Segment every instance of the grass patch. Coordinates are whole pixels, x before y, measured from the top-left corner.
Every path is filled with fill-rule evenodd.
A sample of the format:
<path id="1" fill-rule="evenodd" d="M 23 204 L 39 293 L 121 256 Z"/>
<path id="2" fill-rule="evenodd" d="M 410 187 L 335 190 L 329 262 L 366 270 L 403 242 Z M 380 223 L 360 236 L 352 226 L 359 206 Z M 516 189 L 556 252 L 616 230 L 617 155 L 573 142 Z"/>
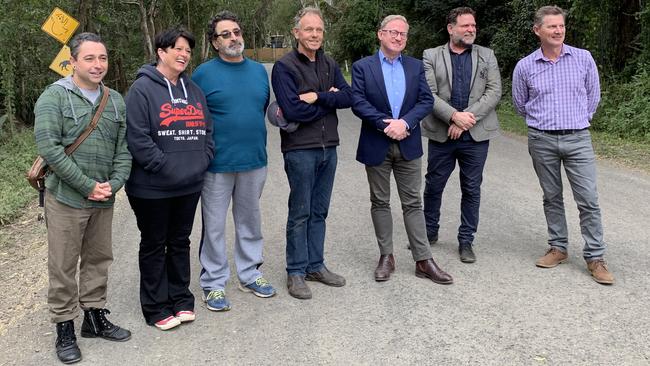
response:
<path id="1" fill-rule="evenodd" d="M 341 71 L 344 78 L 348 83 L 350 86 L 352 82 L 351 75 L 351 69 L 350 71 L 346 71 L 344 68 L 341 68 Z"/>
<path id="2" fill-rule="evenodd" d="M 36 155 L 36 149 L 34 139 L 33 130 L 26 128 L 17 128 L 16 132 L 12 135 L 8 134 L 3 134 L 0 140 L 0 181 L 0 225 L 6 224 L 18 216 L 26 205 L 37 197 L 37 192 L 27 182 L 24 175 L 31 165 Z"/>
<path id="3" fill-rule="evenodd" d="M 635 141 L 621 138 L 610 133 L 597 131 L 592 131 L 592 139 L 595 152 L 598 157 L 611 160 L 629 167 L 642 170 L 646 172 L 650 172 L 650 141 L 639 140 Z M 515 112 L 512 104 L 508 101 L 502 101 L 497 110 L 501 127 L 504 131 L 523 136 L 527 135 L 527 127 L 524 119 Z"/>

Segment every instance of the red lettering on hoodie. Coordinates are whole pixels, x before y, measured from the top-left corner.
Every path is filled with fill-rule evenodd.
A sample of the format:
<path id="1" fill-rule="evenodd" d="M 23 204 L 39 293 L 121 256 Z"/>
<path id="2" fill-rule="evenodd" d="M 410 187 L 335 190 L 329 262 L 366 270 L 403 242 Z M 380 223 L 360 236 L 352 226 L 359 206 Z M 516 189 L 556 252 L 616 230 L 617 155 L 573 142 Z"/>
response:
<path id="1" fill-rule="evenodd" d="M 202 109 L 202 105 L 198 102 L 196 107 L 193 105 L 188 105 L 183 108 L 172 107 L 171 103 L 166 103 L 161 106 L 161 111 L 159 115 L 163 119 L 160 124 L 162 126 L 167 127 L 175 122 L 182 121 L 204 121 L 204 113 Z"/>

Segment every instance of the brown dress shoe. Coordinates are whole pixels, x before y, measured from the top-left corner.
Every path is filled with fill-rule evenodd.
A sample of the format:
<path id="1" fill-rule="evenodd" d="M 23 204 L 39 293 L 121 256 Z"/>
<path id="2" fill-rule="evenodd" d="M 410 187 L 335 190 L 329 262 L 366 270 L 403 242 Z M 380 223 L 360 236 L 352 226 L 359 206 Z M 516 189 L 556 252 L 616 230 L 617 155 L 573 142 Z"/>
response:
<path id="1" fill-rule="evenodd" d="M 551 268 L 555 267 L 559 264 L 564 262 L 568 258 L 568 254 L 555 247 L 551 247 L 551 248 L 547 250 L 546 254 L 538 259 L 535 263 L 537 267 L 546 268 Z"/>
<path id="2" fill-rule="evenodd" d="M 416 263 L 415 275 L 420 278 L 427 278 L 438 284 L 452 284 L 453 280 L 451 276 L 441 269 L 435 262 L 431 257 L 430 259 L 418 261 Z"/>
<path id="3" fill-rule="evenodd" d="M 374 273 L 375 280 L 379 282 L 381 281 L 385 281 L 389 280 L 391 273 L 393 273 L 395 269 L 395 262 L 393 254 L 389 254 L 387 255 L 380 255 L 379 261 L 376 269 Z"/>
<path id="4" fill-rule="evenodd" d="M 587 261 L 587 266 L 592 276 L 595 281 L 601 284 L 614 284 L 614 278 L 612 274 L 608 269 L 604 260 L 602 259 L 591 260 L 593 261 Z"/>

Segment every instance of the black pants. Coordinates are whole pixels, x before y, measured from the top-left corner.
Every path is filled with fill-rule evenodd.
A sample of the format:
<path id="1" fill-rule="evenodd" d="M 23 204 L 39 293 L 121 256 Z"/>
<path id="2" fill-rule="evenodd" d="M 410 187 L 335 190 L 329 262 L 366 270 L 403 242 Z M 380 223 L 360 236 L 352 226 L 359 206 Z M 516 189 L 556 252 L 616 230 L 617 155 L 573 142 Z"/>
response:
<path id="1" fill-rule="evenodd" d="M 144 199 L 128 195 L 130 204 L 135 214 L 141 235 L 139 254 L 140 284 L 140 299 L 142 311 L 146 321 L 150 325 L 180 311 L 194 309 L 194 297 L 189 288 L 191 278 L 190 271 L 190 236 L 200 192 L 196 192 L 188 195 L 161 199 Z"/>

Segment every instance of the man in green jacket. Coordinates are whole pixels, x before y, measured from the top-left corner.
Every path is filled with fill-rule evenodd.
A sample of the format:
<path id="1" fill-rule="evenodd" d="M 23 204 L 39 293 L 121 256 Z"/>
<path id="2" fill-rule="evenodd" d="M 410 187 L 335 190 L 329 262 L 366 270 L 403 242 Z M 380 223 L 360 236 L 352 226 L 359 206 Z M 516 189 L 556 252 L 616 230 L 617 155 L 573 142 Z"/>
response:
<path id="1" fill-rule="evenodd" d="M 48 268 L 49 278 L 48 303 L 52 322 L 56 323 L 57 337 L 55 344 L 58 358 L 64 363 L 72 363 L 81 360 L 81 354 L 76 342 L 73 320 L 78 316 L 79 307 L 85 311 L 81 332 L 82 337 L 98 337 L 115 341 L 126 341 L 132 336 L 129 331 L 111 323 L 105 316 L 110 312 L 105 308 L 108 272 L 112 259 L 111 228 L 115 193 L 122 188 L 130 173 L 131 157 L 126 144 L 125 105 L 120 93 L 109 89 L 109 98 L 96 127 L 70 157 L 64 153 L 65 147 L 72 144 L 90 123 L 99 106 L 103 93 L 101 82 L 108 68 L 108 58 L 106 48 L 99 36 L 91 33 L 81 33 L 73 38 L 70 46 L 73 75 L 59 80 L 46 88 L 35 105 L 35 133 L 37 149 L 50 168 L 45 184 L 45 217 L 48 230 Z M 76 280 L 76 269 L 79 261 L 79 285 Z"/>

